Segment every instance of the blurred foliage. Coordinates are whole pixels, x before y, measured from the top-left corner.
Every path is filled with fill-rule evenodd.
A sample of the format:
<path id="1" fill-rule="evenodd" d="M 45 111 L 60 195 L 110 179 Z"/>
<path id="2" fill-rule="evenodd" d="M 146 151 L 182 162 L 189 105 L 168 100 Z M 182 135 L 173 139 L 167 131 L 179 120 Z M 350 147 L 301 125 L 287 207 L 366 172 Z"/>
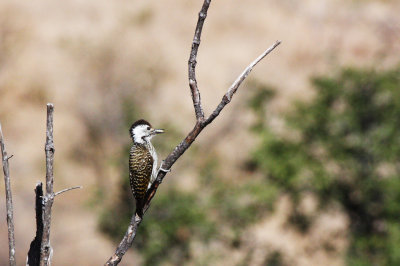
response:
<path id="1" fill-rule="evenodd" d="M 125 145 L 121 152 L 120 158 L 116 158 L 115 162 L 121 170 L 120 187 L 119 191 L 120 191 L 118 199 L 113 204 L 104 210 L 100 217 L 99 227 L 101 231 L 116 240 L 124 234 L 126 229 L 129 224 L 134 207 L 134 201 L 130 187 L 128 175 L 128 156 L 130 149 L 130 145 Z M 129 136 L 129 129 L 131 124 L 135 121 L 139 119 L 137 108 L 134 104 L 130 103 L 128 99 L 124 99 L 122 103 L 123 116 L 122 121 L 123 127 L 121 131 L 125 128 L 127 136 Z M 96 200 L 99 198 L 103 198 L 104 189 L 100 188 Z"/>
<path id="2" fill-rule="evenodd" d="M 334 77 L 319 77 L 312 80 L 317 94 L 312 101 L 295 105 L 292 111 L 283 118 L 286 123 L 286 134 L 278 135 L 271 130 L 265 108 L 272 95 L 269 88 L 261 89 L 249 103 L 258 118 L 253 129 L 262 141 L 253 154 L 254 162 L 270 181 L 291 197 L 293 204 L 293 212 L 300 214 L 300 221 L 295 219 L 294 223 L 312 224 L 311 218 L 302 214 L 297 207 L 300 198 L 306 193 L 312 193 L 317 197 L 320 210 L 338 203 L 350 219 L 350 243 L 347 256 L 349 265 L 400 265 L 400 257 L 400 179 L 400 67 L 395 69 L 381 72 L 367 70 L 345 69 Z"/>
<path id="3" fill-rule="evenodd" d="M 166 191 L 161 190 L 157 193 L 157 197 L 153 202 L 141 225 L 134 244 L 136 249 L 143 255 L 144 261 L 144 265 L 157 265 L 161 262 L 167 260 L 175 264 L 181 264 L 190 258 L 190 239 L 196 237 L 206 242 L 214 232 L 215 228 L 212 222 L 206 217 L 206 211 L 196 203 L 196 196 L 171 189 Z M 121 193 L 122 197 L 120 202 L 101 217 L 100 225 L 100 229 L 115 240 L 119 240 L 124 233 L 129 223 L 133 210 L 133 200 L 129 190 L 129 193 Z M 129 182 L 124 183 L 124 190 L 128 190 L 129 186 Z"/>
<path id="4" fill-rule="evenodd" d="M 200 178 L 202 186 L 202 190 L 209 192 L 207 206 L 208 209 L 216 213 L 216 218 L 221 226 L 228 226 L 234 233 L 234 237 L 230 240 L 233 247 L 240 247 L 240 237 L 242 232 L 249 225 L 257 221 L 268 213 L 273 210 L 273 203 L 278 191 L 276 187 L 267 180 L 263 180 L 252 177 L 239 183 L 232 182 L 232 180 L 226 181 L 217 174 L 218 170 L 218 158 L 208 153 L 209 157 L 205 160 L 204 165 L 200 166 Z"/>
<path id="5" fill-rule="evenodd" d="M 269 266 L 282 266 L 286 265 L 283 258 L 284 257 L 281 252 L 277 251 L 273 251 L 267 258 L 264 264 L 264 265 Z"/>
<path id="6" fill-rule="evenodd" d="M 146 260 L 146 265 L 157 265 L 162 259 L 167 258 L 175 265 L 180 265 L 190 258 L 190 240 L 193 238 L 199 238 L 200 240 L 207 241 L 215 231 L 214 224 L 208 219 L 206 210 L 197 204 L 197 199 L 195 195 L 181 192 L 172 189 L 164 193 L 160 193 L 148 214 L 142 227 L 135 244 L 138 249 L 141 250 Z"/>
<path id="7" fill-rule="evenodd" d="M 190 239 L 197 238 L 203 241 L 207 241 L 215 230 L 214 224 L 206 215 L 206 211 L 202 205 L 198 204 L 196 195 L 178 191 L 175 189 L 160 189 L 152 202 L 151 207 L 145 217 L 143 222 L 140 227 L 139 232 L 134 243 L 135 247 L 143 257 L 144 261 L 144 265 L 156 265 L 164 261 L 168 261 L 175 264 L 181 264 L 190 258 Z M 103 212 L 100 217 L 99 226 L 101 231 L 116 241 L 119 241 L 124 234 L 134 211 L 135 203 L 130 189 L 129 180 L 127 173 L 128 165 L 128 156 L 131 144 L 125 146 L 117 160 L 119 169 L 121 169 L 120 188 L 119 196 L 116 201 Z M 162 140 L 154 139 L 154 144 L 157 148 L 159 154 L 171 148 L 167 144 L 176 143 L 183 137 L 169 125 L 167 129 L 168 134 L 164 135 Z M 127 101 L 121 104 L 124 111 L 123 123 L 127 133 L 128 129 L 134 121 L 138 119 L 136 107 Z M 163 128 L 160 126 L 153 125 L 158 128 Z"/>
<path id="8" fill-rule="evenodd" d="M 145 265 L 157 265 L 163 262 L 169 262 L 179 266 L 191 259 L 190 243 L 194 240 L 206 243 L 210 240 L 218 239 L 226 242 L 226 244 L 234 248 L 239 248 L 241 244 L 241 235 L 245 228 L 256 221 L 272 209 L 272 204 L 277 193 L 273 185 L 269 186 L 264 180 L 254 180 L 238 185 L 225 182 L 216 174 L 218 169 L 218 160 L 212 155 L 201 164 L 200 179 L 201 193 L 194 193 L 184 192 L 171 188 L 157 190 L 157 195 L 152 202 L 151 207 L 140 227 L 134 246 L 143 256 Z M 130 189 L 128 178 L 124 174 L 121 180 L 120 198 L 100 216 L 100 230 L 117 242 L 125 232 L 134 209 L 134 202 Z M 231 234 L 222 236 L 218 233 L 222 227 L 231 229 Z"/>
<path id="9" fill-rule="evenodd" d="M 170 185 L 159 189 L 145 218 L 139 229 L 134 245 L 143 257 L 145 265 L 156 265 L 167 262 L 176 265 L 181 265 L 193 258 L 190 248 L 193 241 L 206 243 L 211 240 L 223 241 L 230 247 L 237 248 L 241 247 L 241 234 L 247 227 L 272 210 L 272 204 L 278 191 L 268 180 L 249 178 L 239 184 L 225 181 L 218 173 L 219 165 L 218 157 L 211 153 L 198 148 L 186 155 L 198 159 L 195 164 L 199 170 L 199 188 L 194 192 L 183 192 Z M 99 225 L 101 231 L 118 242 L 124 234 L 134 209 L 134 202 L 127 175 L 128 164 L 127 157 L 130 147 L 129 143 L 124 149 L 118 160 L 121 171 L 120 193 L 116 201 L 103 212 L 100 218 Z M 155 145 L 160 153 L 171 150 L 170 143 L 176 143 L 183 138 L 168 124 L 167 132 L 162 141 L 155 138 Z M 136 119 L 135 110 L 126 110 L 126 116 L 124 120 L 127 128 Z M 214 250 L 209 252 L 207 257 L 197 257 L 197 263 L 212 263 Z M 224 228 L 224 234 L 219 233 Z M 131 105 L 126 105 L 131 109 Z"/>

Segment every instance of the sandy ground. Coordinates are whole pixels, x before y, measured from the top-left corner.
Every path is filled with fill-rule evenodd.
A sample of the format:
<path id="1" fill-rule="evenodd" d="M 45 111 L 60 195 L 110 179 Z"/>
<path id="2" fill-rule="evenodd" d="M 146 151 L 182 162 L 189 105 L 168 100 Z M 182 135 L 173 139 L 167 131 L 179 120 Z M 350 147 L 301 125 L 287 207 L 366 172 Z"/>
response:
<path id="1" fill-rule="evenodd" d="M 118 123 L 121 115 L 121 98 L 130 98 L 141 106 L 153 124 L 170 123 L 184 135 L 194 123 L 193 112 L 187 82 L 187 62 L 194 28 L 201 1 L 124 1 L 87 0 L 59 1 L 7 1 L 0 2 L 0 117 L 9 154 L 15 154 L 10 162 L 15 210 L 17 252 L 18 264 L 22 265 L 34 233 L 34 215 L 33 190 L 36 182 L 44 179 L 45 103 L 55 103 L 56 190 L 75 185 L 84 185 L 84 190 L 70 192 L 57 198 L 54 206 L 51 239 L 54 250 L 54 265 L 100 265 L 111 255 L 115 246 L 96 230 L 99 209 L 90 207 L 97 187 L 107 185 L 112 196 L 117 188 L 117 169 L 109 161 L 129 139 Z M 282 45 L 256 67 L 250 78 L 276 87 L 278 96 L 271 106 L 271 115 L 287 110 L 293 99 L 307 100 L 312 98 L 309 82 L 309 76 L 334 72 L 343 65 L 384 68 L 398 63 L 400 52 L 400 1 L 294 0 L 250 0 L 243 2 L 221 0 L 212 2 L 205 26 L 198 58 L 197 76 L 206 113 L 211 112 L 233 80 L 256 57 L 276 40 L 282 40 Z M 346 218 L 336 213 L 320 218 L 310 237 L 305 238 L 286 229 L 282 222 L 287 208 L 283 200 L 274 216 L 265 218 L 248 231 L 254 237 L 255 255 L 269 249 L 284 249 L 292 265 L 320 265 L 325 261 L 331 261 L 333 265 L 343 265 L 342 253 L 346 246 L 345 236 Z M 223 171 L 231 171 L 241 163 L 256 142 L 248 133 L 246 128 L 251 122 L 251 115 L 245 110 L 246 84 L 222 114 L 199 138 L 197 144 L 210 146 L 211 151 L 225 158 Z M 317 249 L 312 245 L 331 234 L 337 235 L 337 252 L 332 254 Z M 0 265 L 7 260 L 6 227 L 4 222 L 0 229 Z M 234 265 L 244 256 L 242 250 L 236 255 L 221 248 L 222 260 L 226 265 Z M 133 252 L 129 252 L 122 265 L 130 265 L 141 259 Z M 4 197 L 0 198 L 0 214 L 5 222 Z M 254 255 L 250 265 L 261 265 Z M 184 164 L 178 162 L 175 169 L 184 169 Z M 179 178 L 179 171 L 175 171 L 170 178 Z M 100 140 L 92 140 L 98 132 Z"/>

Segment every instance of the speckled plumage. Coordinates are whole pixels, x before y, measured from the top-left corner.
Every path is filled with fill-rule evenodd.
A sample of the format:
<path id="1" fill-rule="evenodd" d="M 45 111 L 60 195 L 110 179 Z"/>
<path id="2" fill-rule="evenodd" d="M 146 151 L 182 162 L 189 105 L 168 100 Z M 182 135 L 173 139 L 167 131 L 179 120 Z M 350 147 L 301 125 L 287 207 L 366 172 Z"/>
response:
<path id="1" fill-rule="evenodd" d="M 132 192 L 136 201 L 136 212 L 139 216 L 143 216 L 143 209 L 145 202 L 146 193 L 157 175 L 157 154 L 151 142 L 151 140 L 155 135 L 163 133 L 164 129 L 153 129 L 150 124 L 150 123 L 142 119 L 133 123 L 129 131 L 133 142 L 133 145 L 130 151 L 129 163 L 130 183 Z"/>
<path id="2" fill-rule="evenodd" d="M 144 202 L 144 198 L 152 177 L 153 167 L 154 163 L 154 159 L 149 148 L 147 144 L 134 143 L 130 151 L 129 163 L 130 181 L 131 189 L 136 201 L 136 206 L 138 214 L 141 215 Z"/>

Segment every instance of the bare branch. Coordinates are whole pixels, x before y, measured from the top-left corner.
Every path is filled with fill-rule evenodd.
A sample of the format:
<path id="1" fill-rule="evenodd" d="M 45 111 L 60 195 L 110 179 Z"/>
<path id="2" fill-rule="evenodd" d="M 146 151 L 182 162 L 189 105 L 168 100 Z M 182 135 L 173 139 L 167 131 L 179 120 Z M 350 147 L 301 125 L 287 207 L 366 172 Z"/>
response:
<path id="1" fill-rule="evenodd" d="M 280 45 L 281 41 L 277 41 L 265 51 L 248 66 L 237 79 L 236 79 L 223 97 L 220 103 L 213 112 L 206 120 L 205 123 L 208 124 L 212 122 L 219 114 L 222 110 L 231 100 L 233 96 L 234 95 L 241 84 L 247 77 L 255 66 L 256 65 L 266 56 L 271 52 L 279 45 Z"/>
<path id="2" fill-rule="evenodd" d="M 46 141 L 45 145 L 46 165 L 46 194 L 43 193 L 43 185 L 41 182 L 37 183 L 35 190 L 36 198 L 36 202 L 35 206 L 36 212 L 36 235 L 33 241 L 31 242 L 27 260 L 27 265 L 34 266 L 40 265 L 41 266 L 47 266 L 51 264 L 52 249 L 50 243 L 51 210 L 55 196 L 68 191 L 83 187 L 79 186 L 64 189 L 54 194 L 53 188 L 54 180 L 53 168 L 54 156 L 55 151 L 53 137 L 53 116 L 54 108 L 53 104 L 49 103 L 47 105 Z"/>
<path id="3" fill-rule="evenodd" d="M 201 103 L 201 99 L 199 90 L 197 84 L 196 76 L 195 71 L 197 61 L 196 61 L 198 49 L 200 45 L 201 39 L 201 35 L 204 22 L 207 16 L 207 13 L 211 0 L 205 0 L 202 7 L 200 13 L 199 11 L 198 19 L 193 40 L 189 59 L 188 64 L 188 72 L 189 84 L 197 121 L 201 121 L 204 120 L 204 114 Z"/>
<path id="4" fill-rule="evenodd" d="M 127 230 L 122 240 L 118 246 L 114 254 L 109 259 L 105 264 L 107 266 L 113 266 L 119 264 L 126 252 L 132 245 L 134 239 L 136 235 L 137 229 L 140 224 L 142 220 L 142 219 L 139 215 L 135 214 L 134 214 L 131 219 L 130 225 L 129 225 Z"/>
<path id="5" fill-rule="evenodd" d="M 252 62 L 236 80 L 223 97 L 221 102 L 206 120 L 204 118 L 204 113 L 201 106 L 200 94 L 195 76 L 195 72 L 197 52 L 200 44 L 200 38 L 204 21 L 206 17 L 208 8 L 210 4 L 211 0 L 205 0 L 199 15 L 190 55 L 188 73 L 189 71 L 189 84 L 196 116 L 196 123 L 194 127 L 189 133 L 171 153 L 167 157 L 162 164 L 163 169 L 168 170 L 190 146 L 205 127 L 209 124 L 219 115 L 222 110 L 231 100 L 234 94 L 242 83 L 252 70 L 254 66 L 279 45 L 281 41 L 278 41 Z M 131 221 L 127 231 L 124 237 L 118 246 L 113 256 L 107 261 L 105 265 L 117 265 L 121 260 L 123 256 L 131 246 L 136 235 L 136 232 L 142 220 L 136 213 L 131 217 Z M 143 209 L 143 215 L 145 214 L 150 205 L 150 203 L 167 172 L 168 171 L 159 171 L 156 179 L 146 193 L 146 202 Z"/>
<path id="6" fill-rule="evenodd" d="M 8 160 L 13 156 L 8 157 L 5 147 L 3 135 L 1 125 L 0 123 L 0 143 L 2 156 L 2 160 L 4 177 L 5 184 L 6 202 L 7 218 L 8 232 L 9 254 L 9 264 L 12 266 L 16 266 L 15 251 L 14 225 L 13 216 L 13 209 L 12 196 L 10 180 L 9 164 Z"/>
<path id="7" fill-rule="evenodd" d="M 53 137 L 53 118 L 54 106 L 52 103 L 48 103 L 47 106 L 47 116 L 46 137 L 45 151 L 46 157 L 46 194 L 48 195 L 53 193 L 53 182 L 54 184 L 53 169 L 54 153 L 55 151 Z"/>
<path id="8" fill-rule="evenodd" d="M 163 162 L 163 168 L 166 170 L 170 169 L 171 167 L 179 158 L 190 146 L 203 129 L 215 119 L 226 105 L 230 102 L 234 94 L 243 81 L 248 75 L 256 64 L 260 61 L 280 44 L 282 42 L 278 41 L 269 48 L 249 65 L 241 75 L 237 79 L 228 90 L 228 91 L 224 96 L 221 102 L 210 116 L 204 121 L 197 122 L 192 130 L 186 137 L 167 157 Z M 146 203 L 144 208 L 144 212 L 148 209 L 150 202 L 154 196 L 159 185 L 167 173 L 163 171 L 159 171 L 157 178 L 150 188 L 147 193 L 147 197 Z"/>
<path id="9" fill-rule="evenodd" d="M 66 189 L 59 191 L 54 194 L 54 197 L 62 193 L 72 190 L 76 189 L 80 189 L 83 187 L 81 186 L 77 186 L 73 187 L 67 188 Z"/>
<path id="10" fill-rule="evenodd" d="M 46 139 L 45 149 L 46 159 L 46 195 L 42 199 L 42 204 L 44 205 L 43 218 L 43 232 L 42 236 L 41 247 L 40 266 L 45 266 L 50 265 L 50 256 L 52 252 L 50 244 L 50 236 L 51 214 L 51 210 L 53 203 L 54 199 L 53 184 L 54 183 L 53 168 L 54 155 L 55 151 L 53 139 L 53 116 L 54 108 L 53 104 L 49 103 L 47 105 L 47 116 Z"/>
<path id="11" fill-rule="evenodd" d="M 191 94 L 195 111 L 195 113 L 197 121 L 201 121 L 204 120 L 204 113 L 202 109 L 200 93 L 197 86 L 197 82 L 196 81 L 191 79 L 190 81 L 189 79 L 189 87 L 190 85 Z"/>

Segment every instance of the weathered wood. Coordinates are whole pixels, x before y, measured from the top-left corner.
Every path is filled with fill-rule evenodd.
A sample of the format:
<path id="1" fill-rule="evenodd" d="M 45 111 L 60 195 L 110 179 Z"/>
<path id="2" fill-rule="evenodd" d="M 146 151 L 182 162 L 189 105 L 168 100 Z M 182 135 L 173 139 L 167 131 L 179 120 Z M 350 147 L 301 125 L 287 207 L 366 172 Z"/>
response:
<path id="1" fill-rule="evenodd" d="M 16 266 L 15 251 L 15 242 L 14 232 L 13 209 L 12 196 L 10 178 L 9 164 L 9 160 L 12 156 L 8 156 L 5 148 L 4 139 L 2 129 L 0 123 L 0 143 L 2 158 L 3 169 L 5 185 L 6 203 L 7 219 L 8 233 L 9 255 L 9 264 L 12 266 Z"/>

